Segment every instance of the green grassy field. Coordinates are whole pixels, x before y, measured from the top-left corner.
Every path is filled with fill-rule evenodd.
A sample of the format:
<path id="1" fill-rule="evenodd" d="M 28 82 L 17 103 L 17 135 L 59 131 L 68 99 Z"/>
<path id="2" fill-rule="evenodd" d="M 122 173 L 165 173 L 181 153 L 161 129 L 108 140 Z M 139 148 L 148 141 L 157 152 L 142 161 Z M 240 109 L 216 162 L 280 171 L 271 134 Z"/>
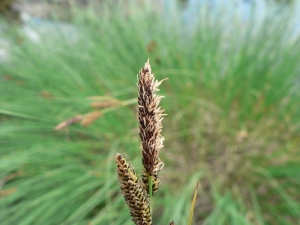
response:
<path id="1" fill-rule="evenodd" d="M 164 128 L 162 134 L 165 138 L 165 146 L 160 154 L 165 163 L 161 176 L 161 188 L 154 196 L 154 224 L 168 224 L 172 219 L 177 224 L 187 224 L 189 208 L 196 182 L 200 182 L 198 197 L 194 215 L 194 224 L 220 225 L 263 224 L 300 224 L 300 150 L 299 126 L 300 122 L 299 101 L 300 43 L 298 38 L 291 38 L 290 22 L 293 18 L 283 13 L 265 17 L 260 26 L 251 20 L 247 23 L 225 12 L 212 15 L 204 9 L 193 29 L 182 23 L 179 11 L 174 9 L 167 20 L 158 7 L 140 3 L 131 5 L 103 5 L 99 11 L 74 9 L 71 22 L 74 26 L 68 36 L 59 28 L 46 32 L 40 29 L 40 42 L 36 43 L 26 36 L 24 29 L 3 23 L 1 37 L 8 42 L 9 55 L 7 61 L 0 61 L 0 225 L 29 225 L 36 224 L 51 225 L 132 224 L 129 212 L 119 189 L 114 158 L 115 153 L 119 152 L 128 156 L 138 171 L 142 169 L 140 144 L 136 114 L 137 82 L 136 75 L 149 57 L 156 79 L 170 78 L 160 86 L 160 94 L 165 96 L 161 104 L 168 114 L 163 121 Z M 90 103 L 105 97 L 112 97 L 126 102 L 122 105 L 105 109 L 99 119 L 86 128 L 76 124 L 58 131 L 53 130 L 55 126 L 68 118 L 93 112 Z"/>

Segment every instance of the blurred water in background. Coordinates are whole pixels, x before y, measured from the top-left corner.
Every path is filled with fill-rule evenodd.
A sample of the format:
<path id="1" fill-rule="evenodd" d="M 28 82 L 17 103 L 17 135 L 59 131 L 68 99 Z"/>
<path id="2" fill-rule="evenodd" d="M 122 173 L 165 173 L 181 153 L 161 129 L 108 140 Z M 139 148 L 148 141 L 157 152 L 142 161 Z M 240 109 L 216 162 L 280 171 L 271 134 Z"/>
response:
<path id="1" fill-rule="evenodd" d="M 254 23 L 257 25 L 263 22 L 264 18 L 268 16 L 273 17 L 280 14 L 293 14 L 291 23 L 293 27 L 295 36 L 298 36 L 300 33 L 300 1 L 291 2 L 275 3 L 271 3 L 267 1 L 259 0 L 188 0 L 183 5 L 182 18 L 185 24 L 192 30 L 197 24 L 199 20 L 199 15 L 208 14 L 213 18 L 217 18 L 222 17 L 222 21 L 227 18 L 223 15 L 231 15 L 226 19 L 230 21 L 223 21 L 229 24 L 232 19 L 239 20 L 245 24 L 250 23 Z M 174 11 L 176 7 L 176 2 L 168 0 L 163 0 L 164 10 L 165 19 L 168 20 L 170 14 Z"/>
<path id="2" fill-rule="evenodd" d="M 291 37 L 291 39 L 300 34 L 300 1 L 296 1 L 292 3 L 268 3 L 267 1 L 259 0 L 187 0 L 182 6 L 182 20 L 186 26 L 192 31 L 199 21 L 199 16 L 203 16 L 200 19 L 205 20 L 205 15 L 209 16 L 216 19 L 221 18 L 224 24 L 228 24 L 239 21 L 241 24 L 241 29 L 243 28 L 243 24 L 248 24 L 250 23 L 258 25 L 264 21 L 265 17 L 275 17 L 275 15 L 284 14 L 294 14 L 289 18 L 293 18 L 293 21 L 290 21 L 295 36 Z M 47 33 L 47 29 L 52 34 L 53 28 L 58 29 L 74 41 L 76 41 L 76 29 L 69 24 L 34 17 L 25 13 L 22 14 L 22 19 L 25 24 L 24 29 L 28 36 L 35 41 L 39 41 L 40 39 L 34 31 L 36 29 L 42 30 Z M 162 10 L 166 23 L 171 22 L 175 18 L 171 15 L 175 12 L 178 19 L 178 2 L 173 0 L 161 0 L 163 8 Z M 226 32 L 226 28 L 230 29 L 230 27 L 224 25 L 224 32 Z M 224 15 L 228 15 L 227 19 Z"/>
<path id="3" fill-rule="evenodd" d="M 178 2 L 173 0 L 161 0 L 162 4 L 162 11 L 166 24 L 170 23 L 174 23 L 174 20 L 180 18 L 185 25 L 184 35 L 187 35 L 186 31 L 192 33 L 194 29 L 200 21 L 201 23 L 209 17 L 210 21 L 214 21 L 220 25 L 220 21 L 223 24 L 222 29 L 224 36 L 233 32 L 233 28 L 229 25 L 235 23 L 241 29 L 245 29 L 245 33 L 251 24 L 257 26 L 263 23 L 266 17 L 274 19 L 275 15 L 286 14 L 292 14 L 294 15 L 288 18 L 291 20 L 289 24 L 290 24 L 293 35 L 288 37 L 291 40 L 295 40 L 300 34 L 300 1 L 296 1 L 291 3 L 268 3 L 267 1 L 259 0 L 188 0 L 181 4 L 181 16 L 178 18 Z M 43 36 L 51 35 L 53 39 L 57 34 L 57 38 L 64 36 L 72 44 L 76 43 L 80 34 L 74 25 L 69 23 L 40 18 L 29 14 L 21 10 L 21 19 L 23 23 L 23 30 L 25 35 L 33 41 L 37 43 L 42 43 Z M 7 49 L 8 43 L 0 37 L 0 61 L 7 61 L 9 57 L 8 56 Z M 0 33 L 3 32 L 0 23 Z"/>

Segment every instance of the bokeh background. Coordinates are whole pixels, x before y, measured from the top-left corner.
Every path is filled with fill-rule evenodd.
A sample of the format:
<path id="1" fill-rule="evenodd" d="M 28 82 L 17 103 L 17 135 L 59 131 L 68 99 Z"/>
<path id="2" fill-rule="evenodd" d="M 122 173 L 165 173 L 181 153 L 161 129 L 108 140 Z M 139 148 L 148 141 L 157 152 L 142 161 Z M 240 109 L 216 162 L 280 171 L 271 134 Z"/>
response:
<path id="1" fill-rule="evenodd" d="M 30 0 L 26 1 L 1 1 L 0 44 L 0 225 L 100 225 L 104 224 L 123 225 L 132 225 L 129 212 L 119 188 L 114 160 L 115 153 L 125 154 L 139 172 L 142 166 L 136 113 L 137 83 L 136 75 L 149 57 L 156 79 L 170 78 L 160 86 L 160 94 L 165 96 L 160 104 L 167 114 L 163 122 L 164 147 L 160 154 L 166 165 L 161 173 L 161 187 L 154 197 L 154 224 L 168 224 L 172 219 L 177 224 L 186 224 L 195 186 L 199 181 L 199 190 L 194 215 L 194 224 L 226 225 L 300 224 L 300 108 L 300 44 L 299 1 L 229 0 L 224 1 L 192 0 L 183 1 L 163 0 L 97 1 Z"/>

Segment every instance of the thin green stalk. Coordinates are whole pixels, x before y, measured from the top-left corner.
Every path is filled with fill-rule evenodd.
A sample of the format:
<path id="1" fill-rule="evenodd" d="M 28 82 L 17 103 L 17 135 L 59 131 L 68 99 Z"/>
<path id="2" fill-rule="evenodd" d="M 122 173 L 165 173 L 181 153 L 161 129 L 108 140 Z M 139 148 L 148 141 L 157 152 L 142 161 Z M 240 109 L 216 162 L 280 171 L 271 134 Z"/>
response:
<path id="1" fill-rule="evenodd" d="M 101 110 L 102 114 L 110 112 L 120 108 L 121 107 L 127 106 L 132 104 L 136 103 L 136 99 L 131 99 L 123 101 L 120 103 L 121 104 L 111 107 Z"/>
<path id="2" fill-rule="evenodd" d="M 148 182 L 149 188 L 149 197 L 151 201 L 152 199 L 152 190 L 153 176 L 149 176 Z"/>

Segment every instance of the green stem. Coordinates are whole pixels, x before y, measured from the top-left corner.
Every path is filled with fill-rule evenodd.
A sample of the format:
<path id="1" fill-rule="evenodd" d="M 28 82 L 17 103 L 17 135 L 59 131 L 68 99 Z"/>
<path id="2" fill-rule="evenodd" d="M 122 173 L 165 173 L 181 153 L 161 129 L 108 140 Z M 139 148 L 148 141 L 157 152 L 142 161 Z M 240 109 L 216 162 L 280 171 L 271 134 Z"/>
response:
<path id="1" fill-rule="evenodd" d="M 148 191 L 149 195 L 151 201 L 152 199 L 152 188 L 153 176 L 151 176 L 149 175 L 148 179 L 148 183 L 149 187 L 148 185 L 149 189 L 149 193 Z"/>

